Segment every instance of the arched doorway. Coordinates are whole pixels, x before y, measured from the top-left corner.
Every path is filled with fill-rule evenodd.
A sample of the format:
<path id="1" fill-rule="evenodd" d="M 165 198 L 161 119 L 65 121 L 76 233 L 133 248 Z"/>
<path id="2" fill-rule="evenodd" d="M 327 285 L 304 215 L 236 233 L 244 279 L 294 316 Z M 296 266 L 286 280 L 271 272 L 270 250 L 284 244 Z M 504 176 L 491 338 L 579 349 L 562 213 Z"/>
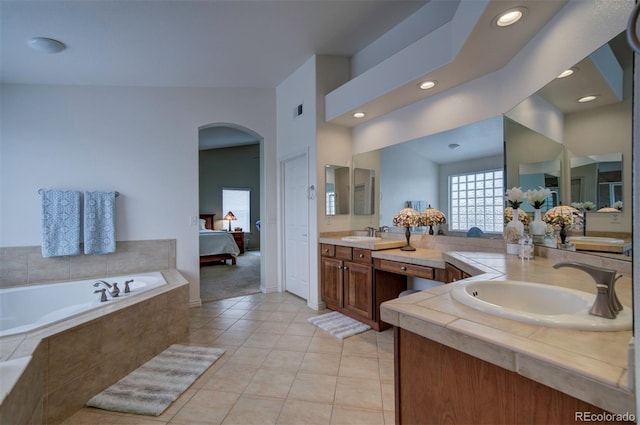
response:
<path id="1" fill-rule="evenodd" d="M 238 297 L 260 292 L 263 287 L 263 267 L 261 259 L 261 236 L 259 225 L 262 210 L 263 166 L 262 161 L 263 138 L 252 130 L 232 123 L 214 123 L 199 128 L 199 212 L 207 228 L 200 231 L 199 246 L 201 256 L 200 279 L 200 295 L 202 302 Z M 230 210 L 235 210 L 236 221 L 224 220 Z"/>

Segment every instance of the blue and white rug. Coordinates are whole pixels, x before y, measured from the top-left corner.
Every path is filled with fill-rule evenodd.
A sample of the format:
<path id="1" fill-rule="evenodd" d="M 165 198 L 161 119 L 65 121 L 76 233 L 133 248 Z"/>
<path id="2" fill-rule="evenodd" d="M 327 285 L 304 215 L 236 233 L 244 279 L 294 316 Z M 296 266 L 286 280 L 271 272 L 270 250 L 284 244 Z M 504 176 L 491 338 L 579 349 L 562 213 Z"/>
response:
<path id="1" fill-rule="evenodd" d="M 339 312 L 331 312 L 319 316 L 315 316 L 308 319 L 309 322 L 338 338 L 343 339 L 348 337 L 365 331 L 372 328 L 370 326 L 349 317 Z"/>
<path id="2" fill-rule="evenodd" d="M 158 416 L 174 401 L 208 368 L 224 353 L 223 349 L 215 348 L 179 345 L 175 344 L 153 358 L 110 387 L 90 399 L 86 404 L 88 406 L 113 411 L 146 415 Z"/>

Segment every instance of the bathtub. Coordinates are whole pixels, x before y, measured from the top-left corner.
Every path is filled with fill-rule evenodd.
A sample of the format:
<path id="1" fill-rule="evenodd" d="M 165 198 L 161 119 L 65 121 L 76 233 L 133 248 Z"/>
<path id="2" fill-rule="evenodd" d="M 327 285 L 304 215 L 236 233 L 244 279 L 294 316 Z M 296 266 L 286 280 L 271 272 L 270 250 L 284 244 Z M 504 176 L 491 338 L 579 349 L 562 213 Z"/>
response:
<path id="1" fill-rule="evenodd" d="M 168 284 L 160 272 L 145 273 L 94 279 L 0 289 L 0 337 L 30 332 L 73 317 L 85 312 L 114 304 L 151 289 Z M 107 294 L 108 301 L 101 302 L 99 293 L 93 293 L 97 288 L 92 285 L 98 280 L 103 280 L 111 284 L 117 281 L 120 292 L 119 296 L 114 298 Z M 125 286 L 124 282 L 133 278 L 133 282 L 129 284 L 130 292 L 124 293 Z"/>

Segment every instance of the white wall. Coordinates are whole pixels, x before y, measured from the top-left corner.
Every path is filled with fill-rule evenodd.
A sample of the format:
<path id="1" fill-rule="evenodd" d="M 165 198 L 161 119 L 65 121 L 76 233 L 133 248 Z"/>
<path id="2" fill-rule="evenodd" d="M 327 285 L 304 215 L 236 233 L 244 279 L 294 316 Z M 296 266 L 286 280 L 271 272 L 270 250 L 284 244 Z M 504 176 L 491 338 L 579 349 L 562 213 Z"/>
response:
<path id="1" fill-rule="evenodd" d="M 193 305 L 199 303 L 198 229 L 189 219 L 198 216 L 198 128 L 214 122 L 235 123 L 250 129 L 264 137 L 263 156 L 267 165 L 262 190 L 275 191 L 274 174 L 267 169 L 274 167 L 275 135 L 274 90 L 237 89 L 164 88 L 2 85 L 2 123 L 0 147 L 1 174 L 0 247 L 40 245 L 40 199 L 37 193 L 38 188 L 61 188 L 83 190 L 116 190 L 120 192 L 116 209 L 116 240 L 121 241 L 171 238 L 177 240 L 177 267 L 191 283 L 190 300 Z M 275 282 L 275 230 L 264 226 L 263 278 L 268 286 Z M 275 199 L 263 196 L 263 216 L 275 218 Z"/>

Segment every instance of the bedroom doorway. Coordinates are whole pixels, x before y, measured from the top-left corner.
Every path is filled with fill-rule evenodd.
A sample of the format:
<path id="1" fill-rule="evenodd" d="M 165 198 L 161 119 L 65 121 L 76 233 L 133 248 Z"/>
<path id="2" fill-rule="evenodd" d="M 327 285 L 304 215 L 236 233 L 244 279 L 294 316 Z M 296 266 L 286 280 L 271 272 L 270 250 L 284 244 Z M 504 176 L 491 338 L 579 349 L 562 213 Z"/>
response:
<path id="1" fill-rule="evenodd" d="M 200 230 L 199 242 L 200 262 L 200 298 L 203 303 L 244 296 L 261 292 L 262 271 L 262 262 L 259 224 L 262 205 L 260 196 L 263 183 L 261 149 L 262 138 L 254 132 L 244 127 L 228 123 L 219 123 L 200 127 L 199 132 L 199 209 L 201 218 L 207 218 L 205 229 Z M 223 192 L 230 189 L 236 189 L 250 194 L 250 211 L 236 211 L 244 217 L 242 226 L 237 220 L 227 219 L 235 215 L 223 201 Z M 212 242 L 213 239 L 226 239 L 220 242 Z M 220 261 L 209 261 L 218 257 Z"/>

